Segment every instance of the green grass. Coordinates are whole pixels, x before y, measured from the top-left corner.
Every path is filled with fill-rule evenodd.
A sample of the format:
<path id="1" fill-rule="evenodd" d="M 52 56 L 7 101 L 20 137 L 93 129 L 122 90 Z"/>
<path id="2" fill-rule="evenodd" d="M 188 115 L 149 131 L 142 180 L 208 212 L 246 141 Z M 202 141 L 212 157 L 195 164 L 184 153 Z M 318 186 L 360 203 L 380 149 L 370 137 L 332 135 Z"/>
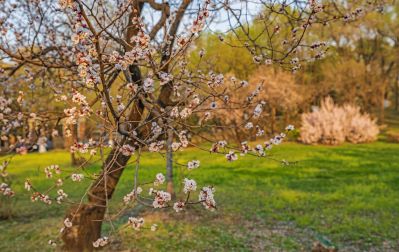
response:
<path id="1" fill-rule="evenodd" d="M 352 145 L 346 144 L 338 147 L 318 146 L 308 146 L 292 143 L 286 143 L 273 150 L 272 155 L 276 158 L 299 161 L 296 165 L 284 166 L 270 160 L 253 157 L 240 157 L 238 162 L 226 163 L 223 156 L 192 150 L 176 154 L 176 161 L 183 163 L 193 159 L 200 159 L 201 167 L 187 175 L 196 180 L 199 186 L 212 185 L 216 187 L 216 198 L 219 209 L 215 212 L 208 212 L 200 206 L 195 206 L 183 213 L 174 213 L 170 211 L 156 211 L 139 208 L 131 209 L 118 220 L 115 225 L 123 225 L 129 216 L 138 214 L 144 216 L 148 225 L 156 222 L 159 226 L 158 232 L 123 230 L 119 235 L 120 241 L 115 241 L 109 249 L 130 249 L 134 251 L 274 251 L 279 250 L 288 251 L 309 250 L 315 240 L 328 239 L 342 251 L 398 251 L 399 221 L 399 144 L 378 142 L 371 144 Z M 63 168 L 69 169 L 69 154 L 65 152 L 56 151 L 45 154 L 32 154 L 15 157 L 8 169 L 13 182 L 13 187 L 17 193 L 13 200 L 13 219 L 0 221 L 0 251 L 44 251 L 48 249 L 47 240 L 56 237 L 61 226 L 66 207 L 55 205 L 47 206 L 39 202 L 31 204 L 29 193 L 24 191 L 23 184 L 25 178 L 30 178 L 42 191 L 53 182 L 44 178 L 43 168 L 51 164 L 58 164 Z M 140 181 L 149 181 L 159 172 L 163 172 L 164 162 L 160 155 L 147 153 L 143 156 L 140 177 Z M 125 194 L 131 190 L 133 182 L 133 163 L 127 168 L 112 200 L 115 204 L 119 204 Z M 75 200 L 79 200 L 89 181 L 84 183 L 65 183 L 64 190 Z M 179 169 L 176 175 L 176 183 L 185 177 Z M 110 232 L 110 224 L 104 224 L 104 233 Z M 94 164 L 89 170 L 99 170 L 99 164 Z M 2 209 L 7 203 L 1 198 Z"/>

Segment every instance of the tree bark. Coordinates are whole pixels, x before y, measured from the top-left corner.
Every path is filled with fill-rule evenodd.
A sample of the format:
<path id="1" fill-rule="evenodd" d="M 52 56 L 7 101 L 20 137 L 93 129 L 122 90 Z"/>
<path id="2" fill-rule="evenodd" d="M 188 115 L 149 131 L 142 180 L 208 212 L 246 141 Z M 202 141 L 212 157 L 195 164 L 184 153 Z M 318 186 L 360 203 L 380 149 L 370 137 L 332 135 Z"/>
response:
<path id="1" fill-rule="evenodd" d="M 382 87 L 380 100 L 379 117 L 379 121 L 382 125 L 385 121 L 385 83 L 383 83 L 383 87 Z"/>
<path id="2" fill-rule="evenodd" d="M 399 111 L 399 76 L 398 74 L 397 78 L 394 83 L 395 83 L 395 109 L 397 111 Z"/>
<path id="3" fill-rule="evenodd" d="M 166 167 L 166 172 L 167 192 L 171 193 L 172 199 L 175 199 L 175 195 L 173 177 L 173 151 L 172 147 L 173 139 L 173 131 L 172 129 L 168 129 L 167 134 L 167 140 Z"/>
<path id="4" fill-rule="evenodd" d="M 276 110 L 273 106 L 271 109 L 271 133 L 274 134 L 275 132 L 276 115 Z"/>

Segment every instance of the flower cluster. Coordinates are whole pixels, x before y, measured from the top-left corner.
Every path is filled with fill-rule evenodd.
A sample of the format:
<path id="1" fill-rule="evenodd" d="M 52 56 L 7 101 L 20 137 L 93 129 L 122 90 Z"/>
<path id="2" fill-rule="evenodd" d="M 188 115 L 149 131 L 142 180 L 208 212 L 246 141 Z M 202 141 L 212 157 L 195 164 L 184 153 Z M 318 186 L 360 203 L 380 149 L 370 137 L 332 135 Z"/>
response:
<path id="1" fill-rule="evenodd" d="M 244 155 L 248 153 L 251 149 L 247 142 L 248 141 L 245 141 L 241 143 L 241 155 Z"/>
<path id="2" fill-rule="evenodd" d="M 89 144 L 85 143 L 77 142 L 79 143 L 74 143 L 70 148 L 70 152 L 73 153 L 79 152 L 83 154 L 88 152 L 89 148 Z"/>
<path id="3" fill-rule="evenodd" d="M 208 187 L 203 187 L 199 195 L 199 199 L 205 207 L 205 208 L 210 210 L 212 211 L 216 209 L 216 203 L 214 199 L 214 191 L 215 191 L 213 187 L 207 186 Z"/>
<path id="4" fill-rule="evenodd" d="M 133 201 L 135 199 L 137 195 L 141 194 L 143 190 L 142 189 L 141 187 L 137 187 L 137 188 L 135 191 L 134 189 L 129 193 L 123 197 L 123 200 L 125 204 L 129 204 L 128 203 Z"/>
<path id="5" fill-rule="evenodd" d="M 255 119 L 256 118 L 260 117 L 261 113 L 262 115 L 264 105 L 267 104 L 263 101 L 258 104 L 256 106 L 253 113 Z"/>
<path id="6" fill-rule="evenodd" d="M 157 175 L 156 173 L 156 179 L 155 177 L 154 185 L 157 186 L 163 184 L 165 181 L 165 177 L 162 173 L 158 173 Z"/>
<path id="7" fill-rule="evenodd" d="M 68 218 L 70 217 L 68 217 L 64 219 L 63 223 L 63 227 L 60 229 L 60 233 L 64 233 L 62 232 L 66 231 L 66 229 L 71 228 L 73 225 L 72 221 Z"/>
<path id="8" fill-rule="evenodd" d="M 162 149 L 164 148 L 165 141 L 161 140 L 161 141 L 152 142 L 149 146 L 148 149 L 150 152 L 158 152 Z"/>
<path id="9" fill-rule="evenodd" d="M 238 157 L 235 153 L 235 152 L 231 150 L 227 155 L 226 153 L 226 157 L 227 161 L 232 162 L 232 161 L 236 161 L 238 158 Z"/>
<path id="10" fill-rule="evenodd" d="M 254 151 L 260 156 L 264 156 L 265 154 L 263 146 L 260 144 L 259 144 L 255 146 Z"/>
<path id="11" fill-rule="evenodd" d="M 122 155 L 129 156 L 133 155 L 135 150 L 135 148 L 134 147 L 129 145 L 130 144 L 124 144 L 120 149 L 120 150 L 122 154 Z"/>
<path id="12" fill-rule="evenodd" d="M 50 196 L 42 194 L 38 192 L 35 192 L 31 197 L 32 202 L 40 201 L 44 203 L 49 205 L 52 204 L 52 200 L 51 200 Z"/>
<path id="13" fill-rule="evenodd" d="M 15 195 L 15 192 L 10 188 L 8 184 L 4 183 L 1 183 L 0 186 L 0 193 L 4 195 L 4 196 L 11 197 Z"/>
<path id="14" fill-rule="evenodd" d="M 200 165 L 200 161 L 198 160 L 191 160 L 193 161 L 189 161 L 187 164 L 187 168 L 190 170 L 198 168 Z"/>
<path id="15" fill-rule="evenodd" d="M 61 189 L 60 188 L 57 192 L 57 196 L 58 195 L 56 199 L 57 203 L 60 204 L 61 204 L 64 199 L 68 197 L 68 195 Z"/>
<path id="16" fill-rule="evenodd" d="M 206 0 L 208 1 L 205 1 L 205 5 L 203 9 L 199 12 L 197 19 L 193 21 L 193 23 L 191 27 L 191 32 L 194 33 L 199 33 L 204 28 L 206 19 L 209 15 L 209 11 L 206 6 L 210 4 L 210 0 Z"/>
<path id="17" fill-rule="evenodd" d="M 159 72 L 158 74 L 160 81 L 160 85 L 162 86 L 172 81 L 173 79 L 173 75 L 165 72 Z"/>
<path id="18" fill-rule="evenodd" d="M 56 185 L 57 187 L 61 187 L 63 184 L 63 180 L 60 178 L 56 180 Z"/>
<path id="19" fill-rule="evenodd" d="M 71 9 L 76 13 L 74 23 L 74 33 L 71 39 L 74 45 L 74 54 L 76 58 L 76 63 L 78 66 L 79 76 L 85 80 L 85 83 L 88 88 L 92 88 L 99 83 L 98 70 L 98 64 L 94 63 L 97 59 L 98 55 L 95 45 L 97 39 L 91 32 L 88 25 L 85 23 L 84 18 L 80 15 L 80 11 L 78 6 Z"/>
<path id="20" fill-rule="evenodd" d="M 322 3 L 319 3 L 318 0 L 309 0 L 309 4 L 311 8 L 315 13 L 322 12 L 324 8 Z"/>
<path id="21" fill-rule="evenodd" d="M 83 174 L 75 174 L 75 173 L 71 175 L 71 177 L 72 181 L 77 182 L 81 182 L 83 180 L 84 176 Z"/>
<path id="22" fill-rule="evenodd" d="M 171 194 L 167 192 L 154 190 L 151 190 L 154 195 L 155 193 L 155 197 L 152 205 L 153 205 L 154 208 L 163 208 L 167 206 L 167 204 L 171 199 Z"/>
<path id="23" fill-rule="evenodd" d="M 150 93 L 154 92 L 155 88 L 154 87 L 154 80 L 151 78 L 146 78 L 143 82 L 143 88 L 144 92 L 149 93 Z"/>
<path id="24" fill-rule="evenodd" d="M 180 212 L 184 210 L 185 204 L 183 201 L 177 201 L 179 202 L 175 202 L 173 206 L 173 208 L 176 212 Z"/>
<path id="25" fill-rule="evenodd" d="M 106 246 L 109 242 L 109 238 L 107 237 L 102 237 L 93 242 L 93 247 L 96 248 L 102 247 Z"/>
<path id="26" fill-rule="evenodd" d="M 219 151 L 219 148 L 225 148 L 227 145 L 227 141 L 223 140 L 219 141 L 218 142 L 213 144 L 210 150 L 210 152 L 214 152 L 215 153 Z"/>
<path id="27" fill-rule="evenodd" d="M 218 87 L 224 84 L 224 75 L 222 74 L 216 74 L 212 72 L 210 72 L 209 75 L 210 78 L 208 82 L 208 86 L 212 88 Z"/>
<path id="28" fill-rule="evenodd" d="M 128 222 L 128 224 L 132 226 L 133 229 L 138 231 L 144 224 L 144 219 L 142 218 L 129 217 Z"/>
<path id="29" fill-rule="evenodd" d="M 189 192 L 195 191 L 197 187 L 197 183 L 192 179 L 189 179 L 185 178 L 184 181 L 184 186 L 183 190 L 186 195 Z"/>
<path id="30" fill-rule="evenodd" d="M 47 178 L 52 178 L 53 174 L 53 170 L 56 174 L 60 174 L 61 172 L 61 170 L 59 166 L 57 165 L 51 165 L 47 167 L 44 170 L 45 173 Z"/>
<path id="31" fill-rule="evenodd" d="M 357 8 L 351 12 L 347 14 L 345 14 L 343 18 L 345 22 L 353 21 L 362 16 L 366 13 L 365 12 L 363 8 L 359 7 L 360 8 Z"/>
<path id="32" fill-rule="evenodd" d="M 145 33 L 145 26 L 141 18 L 135 17 L 132 20 L 132 22 L 138 30 L 137 35 L 133 36 L 130 41 L 133 45 L 133 48 L 129 51 L 127 51 L 122 57 L 117 51 L 113 51 L 111 55 L 109 55 L 109 62 L 116 65 L 115 66 L 116 69 L 120 69 L 127 70 L 128 66 L 133 64 L 141 60 L 148 61 L 151 54 L 153 50 L 150 45 L 150 39 L 149 35 Z"/>
<path id="33" fill-rule="evenodd" d="M 193 22 L 191 27 L 189 30 L 189 34 L 182 34 L 179 38 L 178 36 L 177 44 L 180 48 L 184 48 L 191 40 L 191 38 L 202 31 L 205 25 L 206 19 L 209 15 L 209 10 L 207 9 L 210 2 L 209 0 L 206 0 L 205 3 L 204 7 L 200 10 L 197 17 Z"/>

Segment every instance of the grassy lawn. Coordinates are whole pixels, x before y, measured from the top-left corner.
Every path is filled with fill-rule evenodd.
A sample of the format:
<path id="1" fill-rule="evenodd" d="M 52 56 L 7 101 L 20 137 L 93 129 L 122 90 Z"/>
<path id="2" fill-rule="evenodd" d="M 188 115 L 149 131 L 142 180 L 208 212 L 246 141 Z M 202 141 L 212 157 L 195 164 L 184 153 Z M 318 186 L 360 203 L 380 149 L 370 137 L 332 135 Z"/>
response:
<path id="1" fill-rule="evenodd" d="M 160 226 L 157 232 L 143 230 L 139 232 L 128 229 L 121 231 L 119 235 L 123 241 L 116 241 L 108 249 L 130 249 L 134 251 L 288 251 L 309 250 L 314 241 L 328 239 L 342 251 L 399 251 L 399 144 L 379 142 L 371 144 L 353 145 L 348 144 L 338 147 L 316 146 L 307 146 L 294 143 L 286 143 L 272 151 L 272 155 L 276 158 L 299 161 L 295 166 L 284 166 L 270 160 L 253 157 L 239 157 L 239 161 L 228 163 L 224 161 L 224 157 L 192 150 L 176 154 L 176 161 L 183 163 L 193 159 L 200 159 L 201 167 L 187 175 L 196 180 L 199 186 L 213 185 L 217 188 L 215 196 L 218 206 L 218 212 L 208 212 L 200 206 L 195 206 L 181 214 L 170 211 L 157 211 L 135 208 L 131 209 L 114 224 L 118 226 L 126 223 L 128 217 L 139 215 L 145 217 L 147 224 L 156 223 Z M 44 177 L 43 168 L 51 164 L 58 164 L 63 168 L 69 167 L 69 156 L 67 152 L 55 151 L 45 154 L 32 154 L 16 157 L 10 165 L 9 172 L 13 179 L 13 187 L 17 194 L 12 201 L 13 207 L 13 219 L 0 221 L 0 251 L 41 251 L 52 250 L 47 246 L 47 241 L 54 238 L 62 224 L 66 206 L 53 204 L 49 207 L 39 202 L 30 203 L 30 194 L 23 189 L 23 181 L 28 178 L 41 189 L 47 188 L 52 182 Z M 151 181 L 157 172 L 163 172 L 164 161 L 159 155 L 146 153 L 142 161 L 140 181 Z M 134 167 L 131 163 L 126 170 L 113 198 L 114 204 L 121 204 L 123 195 L 132 190 Z M 89 181 L 81 183 L 66 182 L 63 189 L 73 200 L 79 200 Z M 176 182 L 185 176 L 180 169 L 176 175 Z M 104 224 L 105 235 L 111 229 L 110 224 Z M 1 198 L 1 210 L 4 211 L 6 202 Z M 100 165 L 94 165 L 88 169 L 98 170 Z"/>

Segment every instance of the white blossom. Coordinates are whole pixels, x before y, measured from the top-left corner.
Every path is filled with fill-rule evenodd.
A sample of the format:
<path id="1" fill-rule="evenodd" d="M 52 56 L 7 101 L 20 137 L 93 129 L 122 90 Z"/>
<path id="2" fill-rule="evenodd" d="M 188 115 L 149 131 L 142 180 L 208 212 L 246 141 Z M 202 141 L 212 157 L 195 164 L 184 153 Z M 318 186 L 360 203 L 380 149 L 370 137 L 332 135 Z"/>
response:
<path id="1" fill-rule="evenodd" d="M 176 212 L 180 212 L 180 211 L 184 210 L 185 204 L 184 202 L 180 201 L 174 203 L 173 208 Z"/>
<path id="2" fill-rule="evenodd" d="M 236 161 L 238 159 L 237 155 L 233 152 L 235 151 L 229 151 L 228 155 L 227 153 L 226 156 L 227 161 Z"/>
<path id="3" fill-rule="evenodd" d="M 190 170 L 197 168 L 200 166 L 200 161 L 198 160 L 191 160 L 193 161 L 189 161 L 187 165 L 187 168 Z"/>
<path id="4" fill-rule="evenodd" d="M 156 173 L 156 179 L 155 177 L 154 185 L 157 186 L 164 183 L 165 181 L 165 177 L 162 173 L 158 173 L 157 175 Z"/>
<path id="5" fill-rule="evenodd" d="M 214 199 L 214 191 L 215 191 L 213 187 L 207 186 L 208 187 L 203 187 L 199 195 L 199 199 L 205 207 L 205 208 L 213 211 L 216 207 L 216 203 Z"/>
<path id="6" fill-rule="evenodd" d="M 144 220 L 143 218 L 129 217 L 128 222 L 128 224 L 132 226 L 133 229 L 138 231 L 144 224 Z"/>
<path id="7" fill-rule="evenodd" d="M 100 237 L 100 238 L 93 242 L 93 247 L 96 248 L 102 247 L 106 246 L 109 242 L 109 238 L 107 237 Z"/>
<path id="8" fill-rule="evenodd" d="M 149 93 L 150 93 L 154 92 L 155 88 L 154 87 L 154 80 L 150 78 L 146 78 L 143 83 L 143 86 L 144 92 Z"/>
<path id="9" fill-rule="evenodd" d="M 79 182 L 83 180 L 84 176 L 83 174 L 72 174 L 71 177 L 72 181 L 77 182 Z"/>
<path id="10" fill-rule="evenodd" d="M 126 156 L 130 156 L 134 154 L 135 148 L 133 147 L 128 144 L 124 144 L 120 149 L 121 153 Z"/>
<path id="11" fill-rule="evenodd" d="M 192 179 L 189 179 L 185 178 L 184 181 L 184 186 L 183 190 L 186 195 L 189 192 L 195 191 L 197 187 L 197 183 Z"/>
<path id="12" fill-rule="evenodd" d="M 170 193 L 162 191 L 155 191 L 154 189 L 153 194 L 154 192 L 155 196 L 153 203 L 153 207 L 156 208 L 161 208 L 166 207 L 168 202 L 171 200 L 171 196 Z"/>

